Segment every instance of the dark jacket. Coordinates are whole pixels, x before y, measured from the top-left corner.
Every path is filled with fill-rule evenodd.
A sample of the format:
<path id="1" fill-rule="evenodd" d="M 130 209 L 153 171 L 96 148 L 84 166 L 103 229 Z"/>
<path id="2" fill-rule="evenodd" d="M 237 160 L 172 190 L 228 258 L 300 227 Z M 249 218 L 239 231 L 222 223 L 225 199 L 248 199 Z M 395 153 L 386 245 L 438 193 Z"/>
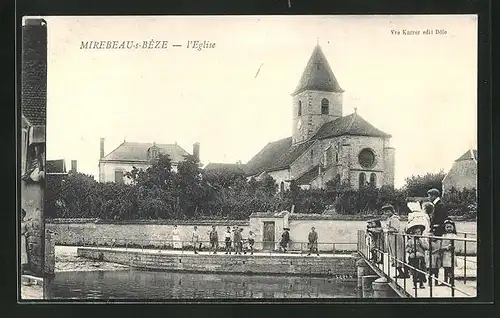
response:
<path id="1" fill-rule="evenodd" d="M 318 236 L 317 232 L 313 232 L 311 231 L 308 236 L 308 240 L 310 243 L 314 243 L 317 242 L 318 238 Z"/>
<path id="2" fill-rule="evenodd" d="M 284 243 L 289 243 L 290 239 L 290 236 L 288 231 L 284 231 L 286 232 L 283 232 L 281 242 Z"/>
<path id="3" fill-rule="evenodd" d="M 433 225 L 439 225 L 439 227 L 435 229 L 435 234 L 433 235 L 440 236 L 444 233 L 444 224 L 443 226 L 444 221 L 448 218 L 448 212 L 446 207 L 441 200 L 440 198 L 435 204 L 434 207 L 434 212 L 431 218 L 430 223 L 431 228 L 433 228 Z"/>

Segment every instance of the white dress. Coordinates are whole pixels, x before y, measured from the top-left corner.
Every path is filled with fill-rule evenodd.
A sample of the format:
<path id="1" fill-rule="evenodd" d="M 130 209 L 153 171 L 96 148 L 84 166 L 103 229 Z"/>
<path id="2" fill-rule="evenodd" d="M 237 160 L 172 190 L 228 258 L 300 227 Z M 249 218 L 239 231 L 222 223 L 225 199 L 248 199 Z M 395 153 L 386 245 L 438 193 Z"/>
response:
<path id="1" fill-rule="evenodd" d="M 180 239 L 179 232 L 179 230 L 178 229 L 174 229 L 172 232 L 172 234 L 173 248 L 177 249 L 181 249 L 182 247 L 182 243 Z"/>
<path id="2" fill-rule="evenodd" d="M 27 227 L 26 222 L 22 222 L 21 225 L 21 264 L 23 265 L 28 263 L 28 260 L 26 244 L 26 237 Z"/>

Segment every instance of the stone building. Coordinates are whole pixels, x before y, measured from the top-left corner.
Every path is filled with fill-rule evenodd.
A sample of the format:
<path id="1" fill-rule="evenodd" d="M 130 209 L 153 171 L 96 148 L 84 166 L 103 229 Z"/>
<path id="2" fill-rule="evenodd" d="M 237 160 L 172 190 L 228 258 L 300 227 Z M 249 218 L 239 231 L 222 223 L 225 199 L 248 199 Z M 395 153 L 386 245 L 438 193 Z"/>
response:
<path id="1" fill-rule="evenodd" d="M 378 187 L 385 185 L 394 186 L 395 149 L 390 146 L 390 135 L 376 128 L 355 112 L 346 116 L 343 113 L 343 90 L 340 86 L 330 67 L 328 62 L 319 45 L 314 48 L 297 87 L 292 94 L 292 136 L 269 143 L 245 165 L 246 176 L 260 178 L 266 175 L 272 176 L 280 186 L 281 191 L 287 189 L 293 179 L 301 188 L 324 188 L 326 183 L 331 180 L 344 183 L 355 189 L 368 184 Z"/>
<path id="2" fill-rule="evenodd" d="M 446 196 L 452 188 L 454 188 L 459 191 L 466 189 L 477 189 L 477 162 L 478 164 L 477 150 L 470 149 L 457 159 L 454 162 L 451 169 L 446 175 L 442 181 L 442 190 L 443 196 Z"/>
<path id="3" fill-rule="evenodd" d="M 115 149 L 105 156 L 104 149 L 104 138 L 101 138 L 100 143 L 99 176 L 99 182 L 120 182 L 129 183 L 131 180 L 125 177 L 125 173 L 132 170 L 134 166 L 139 169 L 146 169 L 151 166 L 153 160 L 157 158 L 160 154 L 168 155 L 172 162 L 172 169 L 176 172 L 177 165 L 184 160 L 184 157 L 190 154 L 176 143 L 172 144 L 141 143 L 135 142 L 123 142 Z M 199 143 L 193 144 L 193 154 L 199 162 Z"/>
<path id="4" fill-rule="evenodd" d="M 20 189 L 21 195 L 21 208 L 26 211 L 27 231 L 26 240 L 29 271 L 40 277 L 44 277 L 44 239 L 45 241 L 43 210 L 45 181 L 45 152 L 47 77 L 47 32 L 46 23 L 43 19 L 27 18 L 23 20 L 22 33 L 21 78 L 21 141 L 20 145 L 21 159 L 20 167 L 21 173 Z"/>

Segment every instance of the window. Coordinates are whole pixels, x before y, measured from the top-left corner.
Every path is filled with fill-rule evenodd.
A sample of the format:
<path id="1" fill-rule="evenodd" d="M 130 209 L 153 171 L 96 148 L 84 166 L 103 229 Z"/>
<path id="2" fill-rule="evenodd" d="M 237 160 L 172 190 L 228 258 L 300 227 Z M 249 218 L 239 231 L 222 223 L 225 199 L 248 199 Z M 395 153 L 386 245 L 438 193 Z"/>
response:
<path id="1" fill-rule="evenodd" d="M 359 175 L 359 188 L 363 188 L 366 184 L 366 174 L 363 172 L 362 171 Z"/>
<path id="2" fill-rule="evenodd" d="M 358 161 L 361 166 L 366 169 L 372 169 L 375 164 L 375 155 L 373 151 L 371 149 L 365 148 L 359 153 L 358 157 Z"/>
<path id="3" fill-rule="evenodd" d="M 337 164 L 339 161 L 339 157 L 338 150 L 335 155 L 335 160 Z"/>
<path id="4" fill-rule="evenodd" d="M 298 103 L 298 116 L 301 116 L 302 114 L 302 104 L 300 100 Z"/>
<path id="5" fill-rule="evenodd" d="M 285 191 L 284 186 L 284 182 L 281 182 L 280 187 L 280 192 L 283 193 Z"/>
<path id="6" fill-rule="evenodd" d="M 311 161 L 313 159 L 314 153 L 312 149 L 311 148 L 310 155 Z"/>
<path id="7" fill-rule="evenodd" d="M 374 187 L 376 187 L 376 183 L 377 177 L 375 173 L 371 173 L 370 178 L 370 185 Z"/>
<path id="8" fill-rule="evenodd" d="M 323 98 L 321 102 L 321 114 L 326 115 L 330 114 L 329 113 L 329 100 L 325 98 Z"/>
<path id="9" fill-rule="evenodd" d="M 116 170 L 115 173 L 115 182 L 118 183 L 123 183 L 124 181 L 124 172 L 120 170 Z"/>

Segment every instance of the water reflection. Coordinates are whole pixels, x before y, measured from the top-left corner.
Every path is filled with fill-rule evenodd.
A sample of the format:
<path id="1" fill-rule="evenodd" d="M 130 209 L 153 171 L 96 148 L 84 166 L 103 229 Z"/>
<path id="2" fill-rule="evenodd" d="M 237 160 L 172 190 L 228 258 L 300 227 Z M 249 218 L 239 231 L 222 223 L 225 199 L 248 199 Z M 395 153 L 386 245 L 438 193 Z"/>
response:
<path id="1" fill-rule="evenodd" d="M 327 278 L 234 275 L 226 274 L 202 274 L 140 271 L 131 269 L 120 271 L 68 272 L 58 273 L 48 284 L 48 294 L 51 299 L 214 299 L 237 298 L 357 298 L 356 281 Z"/>

